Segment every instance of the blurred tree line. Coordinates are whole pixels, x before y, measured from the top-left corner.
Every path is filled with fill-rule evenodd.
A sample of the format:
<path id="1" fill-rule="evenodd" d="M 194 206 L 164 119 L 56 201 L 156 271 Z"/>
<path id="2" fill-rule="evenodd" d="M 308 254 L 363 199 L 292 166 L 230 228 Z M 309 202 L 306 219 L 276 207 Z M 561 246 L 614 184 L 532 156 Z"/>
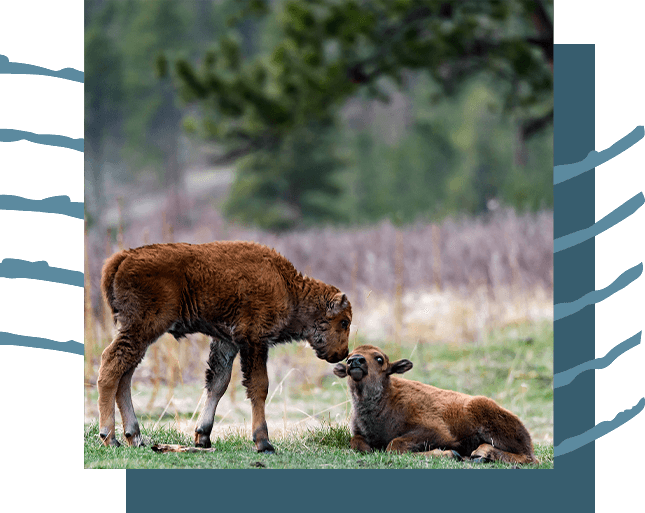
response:
<path id="1" fill-rule="evenodd" d="M 318 223 L 368 223 L 387 216 L 400 223 L 464 212 L 476 215 L 501 204 L 524 210 L 552 207 L 553 31 L 553 1 L 525 0 L 486 0 L 451 2 L 428 0 L 219 0 L 86 0 L 86 162 L 90 201 L 100 209 L 102 202 L 100 185 L 106 161 L 127 161 L 133 171 L 152 164 L 162 185 L 179 191 L 182 178 L 178 143 L 184 133 L 217 147 L 212 164 L 236 163 L 236 177 L 224 210 L 229 219 L 277 230 Z"/>

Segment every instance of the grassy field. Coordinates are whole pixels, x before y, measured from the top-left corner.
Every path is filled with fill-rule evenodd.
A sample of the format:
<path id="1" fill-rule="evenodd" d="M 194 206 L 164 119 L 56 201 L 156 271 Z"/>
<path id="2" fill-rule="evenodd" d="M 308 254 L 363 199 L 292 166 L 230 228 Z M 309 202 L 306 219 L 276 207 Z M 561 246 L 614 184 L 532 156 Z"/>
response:
<path id="1" fill-rule="evenodd" d="M 311 350 L 302 344 L 291 344 L 273 348 L 269 360 L 270 386 L 266 412 L 271 441 L 278 451 L 273 455 L 256 454 L 250 435 L 250 405 L 240 384 L 239 367 L 218 409 L 212 438 L 216 453 L 180 453 L 156 454 L 149 448 L 152 443 L 192 444 L 202 388 L 201 379 L 170 388 L 161 386 L 153 399 L 152 386 L 144 380 L 138 381 L 135 373 L 133 399 L 148 446 L 141 448 L 105 448 L 100 443 L 96 421 L 96 388 L 90 390 L 86 412 L 85 441 L 85 468 L 272 468 L 509 468 L 503 464 L 476 465 L 443 459 L 430 459 L 413 455 L 359 454 L 350 450 L 348 425 L 350 406 L 346 381 L 333 375 L 329 364 L 316 359 Z M 408 344 L 378 343 L 392 359 L 409 358 L 415 366 L 405 377 L 434 385 L 475 395 L 486 395 L 518 415 L 531 433 L 541 468 L 553 468 L 553 331 L 551 321 L 512 325 L 487 332 L 480 341 L 468 343 L 424 343 Z M 364 343 L 359 337 L 352 337 L 350 348 Z M 121 425 L 117 422 L 117 437 L 122 439 Z"/>
<path id="2" fill-rule="evenodd" d="M 131 448 L 127 447 L 109 448 L 101 446 L 98 442 L 98 426 L 95 422 L 85 429 L 85 468 L 152 469 L 181 468 L 195 469 L 206 468 L 231 469 L 258 468 L 289 469 L 392 469 L 396 468 L 419 469 L 433 468 L 442 469 L 473 468 L 517 468 L 512 465 L 499 463 L 476 464 L 441 458 L 432 458 L 411 454 L 400 455 L 381 452 L 362 454 L 349 449 L 350 433 L 346 424 L 327 424 L 317 428 L 311 428 L 274 440 L 275 454 L 258 454 L 249 438 L 238 433 L 231 432 L 225 438 L 214 440 L 213 447 L 218 451 L 203 453 L 155 453 L 149 447 Z M 192 445 L 191 437 L 172 428 L 143 429 L 143 434 L 158 443 Z M 535 448 L 540 465 L 524 468 L 553 468 L 553 444 L 538 444 Z"/>

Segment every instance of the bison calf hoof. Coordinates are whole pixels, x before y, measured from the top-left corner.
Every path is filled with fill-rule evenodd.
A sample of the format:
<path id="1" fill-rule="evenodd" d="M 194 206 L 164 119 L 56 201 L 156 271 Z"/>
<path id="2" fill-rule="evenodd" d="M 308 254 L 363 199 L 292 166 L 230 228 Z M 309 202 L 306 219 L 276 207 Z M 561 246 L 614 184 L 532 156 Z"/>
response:
<path id="1" fill-rule="evenodd" d="M 271 454 L 275 453 L 275 451 L 274 447 L 270 444 L 268 440 L 261 440 L 256 443 L 257 452 L 262 452 Z"/>
<path id="2" fill-rule="evenodd" d="M 140 433 L 125 433 L 126 440 L 129 446 L 134 447 L 145 447 L 145 443 L 143 442 L 143 438 Z"/>
<path id="3" fill-rule="evenodd" d="M 471 460 L 472 463 L 490 463 L 494 460 L 492 460 L 484 456 L 479 456 L 481 457 L 477 457 Z"/>
<path id="4" fill-rule="evenodd" d="M 108 431 L 106 427 L 99 434 L 99 435 L 102 440 L 104 445 L 108 447 L 112 446 L 113 447 L 118 447 L 121 445 L 116 439 L 113 434 Z"/>
<path id="5" fill-rule="evenodd" d="M 195 436 L 195 447 L 206 448 L 206 449 L 211 448 L 211 443 L 209 435 L 206 435 L 196 431 Z"/>

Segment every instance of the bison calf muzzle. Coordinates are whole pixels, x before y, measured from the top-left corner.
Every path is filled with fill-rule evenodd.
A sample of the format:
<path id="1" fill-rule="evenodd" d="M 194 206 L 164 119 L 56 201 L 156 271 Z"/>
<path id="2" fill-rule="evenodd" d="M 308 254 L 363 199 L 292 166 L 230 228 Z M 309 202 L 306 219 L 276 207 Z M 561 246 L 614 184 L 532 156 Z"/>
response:
<path id="1" fill-rule="evenodd" d="M 257 451 L 272 452 L 265 416 L 265 403 L 268 391 L 267 359 L 270 346 L 294 340 L 307 340 L 318 357 L 332 363 L 340 362 L 348 353 L 348 338 L 352 315 L 351 305 L 346 296 L 335 287 L 301 274 L 286 258 L 268 247 L 250 242 L 216 242 L 205 244 L 157 244 L 117 252 L 104 263 L 100 287 L 118 325 L 117 336 L 102 354 L 98 382 L 100 435 L 105 445 L 119 446 L 115 433 L 115 400 L 123 421 L 125 438 L 129 445 L 142 445 L 141 433 L 131 400 L 131 378 L 148 347 L 167 331 L 178 339 L 190 333 L 202 333 L 211 337 L 210 351 L 206 373 L 206 403 L 200 415 L 195 433 L 195 446 L 211 447 L 210 437 L 217 405 L 229 385 L 234 358 L 240 354 L 243 382 L 252 406 L 252 432 Z"/>

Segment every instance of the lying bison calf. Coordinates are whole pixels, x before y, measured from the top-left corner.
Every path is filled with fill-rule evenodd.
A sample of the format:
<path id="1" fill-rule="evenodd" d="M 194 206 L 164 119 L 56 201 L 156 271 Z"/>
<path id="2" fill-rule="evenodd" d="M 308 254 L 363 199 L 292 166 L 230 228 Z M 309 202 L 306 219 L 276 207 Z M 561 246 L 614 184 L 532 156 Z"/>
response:
<path id="1" fill-rule="evenodd" d="M 105 445 L 119 445 L 115 437 L 115 399 L 121 413 L 126 441 L 131 445 L 141 445 L 142 441 L 131 398 L 131 379 L 147 348 L 163 334 L 169 332 L 178 339 L 190 333 L 203 333 L 212 337 L 206 377 L 207 399 L 195 432 L 195 446 L 210 448 L 210 437 L 216 408 L 230 381 L 233 362 L 239 351 L 244 384 L 252 405 L 252 431 L 257 450 L 272 452 L 265 417 L 265 402 L 268 390 L 267 359 L 269 346 L 293 340 L 307 340 L 320 358 L 334 364 L 347 357 L 349 328 L 352 318 L 351 306 L 345 295 L 336 288 L 299 273 L 289 261 L 275 251 L 259 244 L 243 242 L 216 242 L 202 245 L 178 244 L 157 244 L 119 252 L 108 259 L 103 268 L 101 284 L 103 293 L 119 326 L 117 336 L 102 354 L 98 381 L 100 435 Z"/>
<path id="2" fill-rule="evenodd" d="M 347 359 L 347 364 L 339 363 L 334 368 L 334 373 L 341 378 L 350 377 L 349 386 L 353 406 L 351 447 L 356 450 L 366 452 L 376 449 L 399 452 L 423 452 L 461 457 L 466 456 L 478 461 L 498 460 L 516 464 L 539 463 L 534 456 L 530 435 L 517 416 L 496 404 L 493 400 L 482 396 L 473 397 L 462 393 L 446 390 L 390 375 L 396 373 L 402 374 L 412 368 L 412 362 L 404 359 L 391 363 L 383 352 L 374 346 L 365 345 L 355 349 Z"/>

